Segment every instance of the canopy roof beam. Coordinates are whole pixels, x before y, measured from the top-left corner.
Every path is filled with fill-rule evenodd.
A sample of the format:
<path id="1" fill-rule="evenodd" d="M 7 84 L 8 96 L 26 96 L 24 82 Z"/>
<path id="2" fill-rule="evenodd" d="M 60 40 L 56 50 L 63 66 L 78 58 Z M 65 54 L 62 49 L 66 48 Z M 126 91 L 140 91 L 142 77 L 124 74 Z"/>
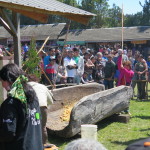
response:
<path id="1" fill-rule="evenodd" d="M 7 25 L 8 25 L 9 29 L 11 29 L 12 34 L 11 35 L 13 36 L 13 35 L 16 35 L 17 34 L 17 32 L 10 18 L 8 17 L 7 13 L 5 12 L 4 8 L 0 7 L 0 14 Z M 12 34 L 14 34 L 12 35 Z M 9 32 L 9 31 L 8 31 Z"/>

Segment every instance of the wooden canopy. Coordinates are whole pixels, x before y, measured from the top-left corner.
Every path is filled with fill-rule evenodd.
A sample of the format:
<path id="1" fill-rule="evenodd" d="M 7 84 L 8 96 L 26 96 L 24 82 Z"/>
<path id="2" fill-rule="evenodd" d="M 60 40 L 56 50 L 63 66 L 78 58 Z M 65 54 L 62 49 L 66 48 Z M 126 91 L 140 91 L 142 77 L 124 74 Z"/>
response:
<path id="1" fill-rule="evenodd" d="M 37 20 L 41 22 L 46 23 L 48 19 L 48 15 L 52 14 L 56 15 L 60 15 L 65 17 L 71 20 L 73 20 L 83 24 L 87 24 L 90 18 L 94 16 L 95 16 L 95 14 L 79 9 L 66 4 L 60 2 L 55 0 L 0 0 L 0 6 L 6 8 L 7 8 L 15 12 L 22 14 L 35 20 Z"/>

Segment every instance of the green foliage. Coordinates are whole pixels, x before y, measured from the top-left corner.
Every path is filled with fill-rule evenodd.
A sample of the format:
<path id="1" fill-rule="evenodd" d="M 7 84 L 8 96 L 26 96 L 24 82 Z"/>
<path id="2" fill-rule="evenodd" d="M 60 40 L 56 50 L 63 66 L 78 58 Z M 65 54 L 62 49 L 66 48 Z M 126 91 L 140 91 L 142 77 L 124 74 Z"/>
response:
<path id="1" fill-rule="evenodd" d="M 27 60 L 23 62 L 23 70 L 28 74 L 32 74 L 36 75 L 36 77 L 40 78 L 40 72 L 38 66 L 40 62 L 40 59 L 38 55 L 37 56 L 36 44 L 34 39 L 32 39 L 30 43 L 30 47 L 28 52 L 28 56 Z"/>
<path id="2" fill-rule="evenodd" d="M 121 8 L 117 6 L 116 6 L 114 3 L 112 8 L 108 10 L 108 16 L 106 18 L 106 23 L 107 27 L 120 27 L 122 24 L 122 12 Z"/>
<path id="3" fill-rule="evenodd" d="M 150 0 L 145 0 L 145 4 L 143 6 L 140 1 L 140 4 L 143 8 L 143 17 L 141 21 L 142 26 L 143 25 L 145 25 L 149 26 L 150 24 Z"/>
<path id="4" fill-rule="evenodd" d="M 128 27 L 133 26 L 138 26 L 142 25 L 142 20 L 143 16 L 142 12 L 139 12 L 133 15 L 129 15 L 131 14 L 125 16 L 124 19 L 124 26 Z"/>

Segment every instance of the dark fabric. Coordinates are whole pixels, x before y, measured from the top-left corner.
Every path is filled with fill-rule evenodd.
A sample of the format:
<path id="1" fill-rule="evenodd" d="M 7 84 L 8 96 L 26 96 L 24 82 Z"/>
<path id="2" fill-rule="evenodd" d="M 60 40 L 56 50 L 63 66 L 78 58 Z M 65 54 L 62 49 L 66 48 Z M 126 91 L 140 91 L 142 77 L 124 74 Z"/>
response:
<path id="1" fill-rule="evenodd" d="M 138 98 L 141 99 L 145 99 L 146 94 L 145 90 L 146 86 L 146 82 L 137 82 L 138 94 L 139 95 Z"/>
<path id="2" fill-rule="evenodd" d="M 150 138 L 145 138 L 147 139 L 143 139 L 138 141 L 134 143 L 129 145 L 126 149 L 127 150 L 150 150 L 150 146 L 144 146 L 145 141 L 146 142 L 150 142 Z"/>
<path id="3" fill-rule="evenodd" d="M 74 78 L 72 77 L 67 77 L 67 83 L 74 83 Z"/>
<path id="4" fill-rule="evenodd" d="M 114 81 L 112 80 L 104 80 L 105 90 L 108 89 L 114 88 Z"/>
<path id="5" fill-rule="evenodd" d="M 106 66 L 105 64 L 104 70 L 105 78 L 111 78 L 113 74 L 114 75 L 116 70 L 115 66 L 115 63 L 112 61 L 110 62 L 106 62 Z"/>
<path id="6" fill-rule="evenodd" d="M 29 106 L 28 104 L 28 109 L 27 111 L 26 105 L 22 103 L 17 99 L 10 97 L 8 97 L 2 104 L 0 108 L 0 146 L 1 144 L 0 150 L 11 150 L 9 149 L 16 150 L 42 150 L 43 148 L 42 143 L 41 128 L 40 121 L 38 115 L 40 111 L 38 101 L 34 100 Z"/>
<path id="7" fill-rule="evenodd" d="M 42 118 L 42 127 L 41 125 L 42 129 L 42 134 L 43 144 L 46 144 L 48 141 L 48 136 L 46 127 L 47 117 L 47 107 L 45 106 L 41 107 L 40 107 Z"/>

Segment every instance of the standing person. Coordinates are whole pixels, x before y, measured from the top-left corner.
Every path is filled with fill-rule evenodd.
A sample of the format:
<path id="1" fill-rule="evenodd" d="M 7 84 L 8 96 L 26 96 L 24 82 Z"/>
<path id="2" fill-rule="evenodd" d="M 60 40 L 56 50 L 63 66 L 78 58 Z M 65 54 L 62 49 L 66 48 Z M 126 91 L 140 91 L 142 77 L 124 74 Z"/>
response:
<path id="1" fill-rule="evenodd" d="M 135 72 L 134 75 L 132 79 L 132 84 L 133 92 L 133 96 L 139 97 L 137 95 L 136 96 L 134 90 L 137 83 L 136 81 L 137 79 L 137 74 Z M 136 63 L 138 63 L 138 57 L 140 56 L 140 52 L 139 51 L 135 51 L 134 58 L 135 59 L 133 63 L 133 71 L 135 68 Z"/>
<path id="2" fill-rule="evenodd" d="M 114 76 L 116 68 L 116 66 L 114 62 L 112 60 L 112 56 L 110 53 L 108 56 L 108 61 L 107 61 L 105 66 L 104 69 L 104 79 L 105 77 L 104 81 L 105 89 L 109 89 L 114 87 Z"/>
<path id="3" fill-rule="evenodd" d="M 79 49 L 75 47 L 74 49 L 73 47 L 74 55 L 74 59 L 78 67 L 77 69 L 77 73 L 75 77 L 75 83 L 80 84 L 81 80 L 82 75 L 83 77 L 84 69 L 84 61 L 83 57 L 79 55 Z"/>
<path id="4" fill-rule="evenodd" d="M 69 50 L 68 53 L 68 57 L 64 58 L 64 66 L 66 70 L 66 75 L 65 75 L 67 78 L 67 83 L 74 83 L 74 79 L 76 75 L 77 69 L 77 65 L 73 57 L 74 57 L 74 52 L 71 50 Z"/>
<path id="5" fill-rule="evenodd" d="M 23 61 L 25 61 L 28 56 L 27 57 L 29 48 L 26 42 L 25 45 L 23 47 L 24 54 Z"/>
<path id="6" fill-rule="evenodd" d="M 53 85 L 54 83 L 55 85 L 56 74 L 55 65 L 56 61 L 56 57 L 55 56 L 51 56 L 49 59 L 49 63 L 50 64 L 46 65 L 45 71 L 47 76 Z M 47 81 L 48 82 L 44 83 L 48 85 L 49 81 L 47 80 Z"/>
<path id="7" fill-rule="evenodd" d="M 56 79 L 55 83 L 58 84 L 64 84 L 66 80 L 65 72 L 65 68 L 63 64 L 63 60 L 62 55 L 61 53 L 56 53 L 56 64 L 55 62 L 54 67 L 56 71 Z"/>
<path id="8" fill-rule="evenodd" d="M 130 50 L 129 49 L 127 55 L 129 60 L 131 63 L 132 71 L 134 69 L 134 65 L 135 59 L 132 55 L 132 51 Z"/>
<path id="9" fill-rule="evenodd" d="M 95 77 L 95 81 L 101 84 L 105 83 L 104 82 L 104 68 L 102 64 L 99 64 L 96 68 Z"/>
<path id="10" fill-rule="evenodd" d="M 145 60 L 144 61 L 143 56 L 141 53 L 138 57 L 138 63 L 136 63 L 134 73 L 135 71 L 136 79 L 138 80 L 137 84 L 138 92 L 138 98 L 141 100 L 145 99 L 146 94 L 145 90 L 146 86 L 146 81 L 142 81 L 142 80 L 146 80 L 146 73 L 148 70 L 147 64 Z"/>
<path id="11" fill-rule="evenodd" d="M 90 56 L 88 52 L 87 51 L 84 55 L 84 69 L 86 73 L 87 71 L 88 75 L 88 80 L 91 81 L 93 80 L 92 73 L 93 73 L 93 69 L 95 66 L 95 64 L 93 64 L 90 58 Z"/>
<path id="12" fill-rule="evenodd" d="M 87 52 L 87 48 L 84 46 L 81 47 L 80 56 L 85 56 L 83 55 Z"/>
<path id="13" fill-rule="evenodd" d="M 38 99 L 41 113 L 42 118 L 41 122 L 42 120 L 42 135 L 43 145 L 49 145 L 48 142 L 48 136 L 46 127 L 48 112 L 48 105 L 51 106 L 49 105 L 53 103 L 53 98 L 52 98 L 53 96 L 50 90 L 44 85 L 37 82 L 38 80 L 35 75 L 28 75 L 29 81 L 31 81 L 27 83 L 32 86 L 32 87 L 35 91 Z"/>
<path id="14" fill-rule="evenodd" d="M 45 56 L 43 61 L 44 63 L 44 70 L 49 63 L 49 60 L 51 56 L 55 56 L 55 49 L 54 48 L 50 48 L 47 56 Z"/>
<path id="15" fill-rule="evenodd" d="M 131 62 L 129 61 L 123 62 L 123 56 L 121 53 L 120 56 L 118 58 L 117 64 L 119 72 L 120 72 L 118 80 L 117 86 L 125 85 L 127 86 L 131 86 L 131 82 L 134 75 L 134 73 L 131 69 Z M 124 112 L 129 114 L 130 115 L 131 115 L 129 111 L 129 108 L 126 108 L 124 111 Z"/>
<path id="16" fill-rule="evenodd" d="M 0 71 L 0 79 L 2 83 L 2 85 L 8 92 L 8 96 L 5 101 L 1 104 L 0 111 L 0 150 L 11 150 L 9 149 L 16 150 L 43 150 L 42 139 L 41 127 L 40 114 L 40 110 L 38 101 L 35 92 L 31 86 L 27 84 L 28 78 L 24 76 L 24 72 L 15 64 L 6 64 Z"/>
<path id="17" fill-rule="evenodd" d="M 133 77 L 134 73 L 131 69 L 131 62 L 129 61 L 123 62 L 123 55 L 121 54 L 118 58 L 117 64 L 119 72 L 120 72 L 118 80 L 118 85 L 117 83 L 118 86 L 123 85 L 130 86 L 131 85 L 131 81 Z"/>

